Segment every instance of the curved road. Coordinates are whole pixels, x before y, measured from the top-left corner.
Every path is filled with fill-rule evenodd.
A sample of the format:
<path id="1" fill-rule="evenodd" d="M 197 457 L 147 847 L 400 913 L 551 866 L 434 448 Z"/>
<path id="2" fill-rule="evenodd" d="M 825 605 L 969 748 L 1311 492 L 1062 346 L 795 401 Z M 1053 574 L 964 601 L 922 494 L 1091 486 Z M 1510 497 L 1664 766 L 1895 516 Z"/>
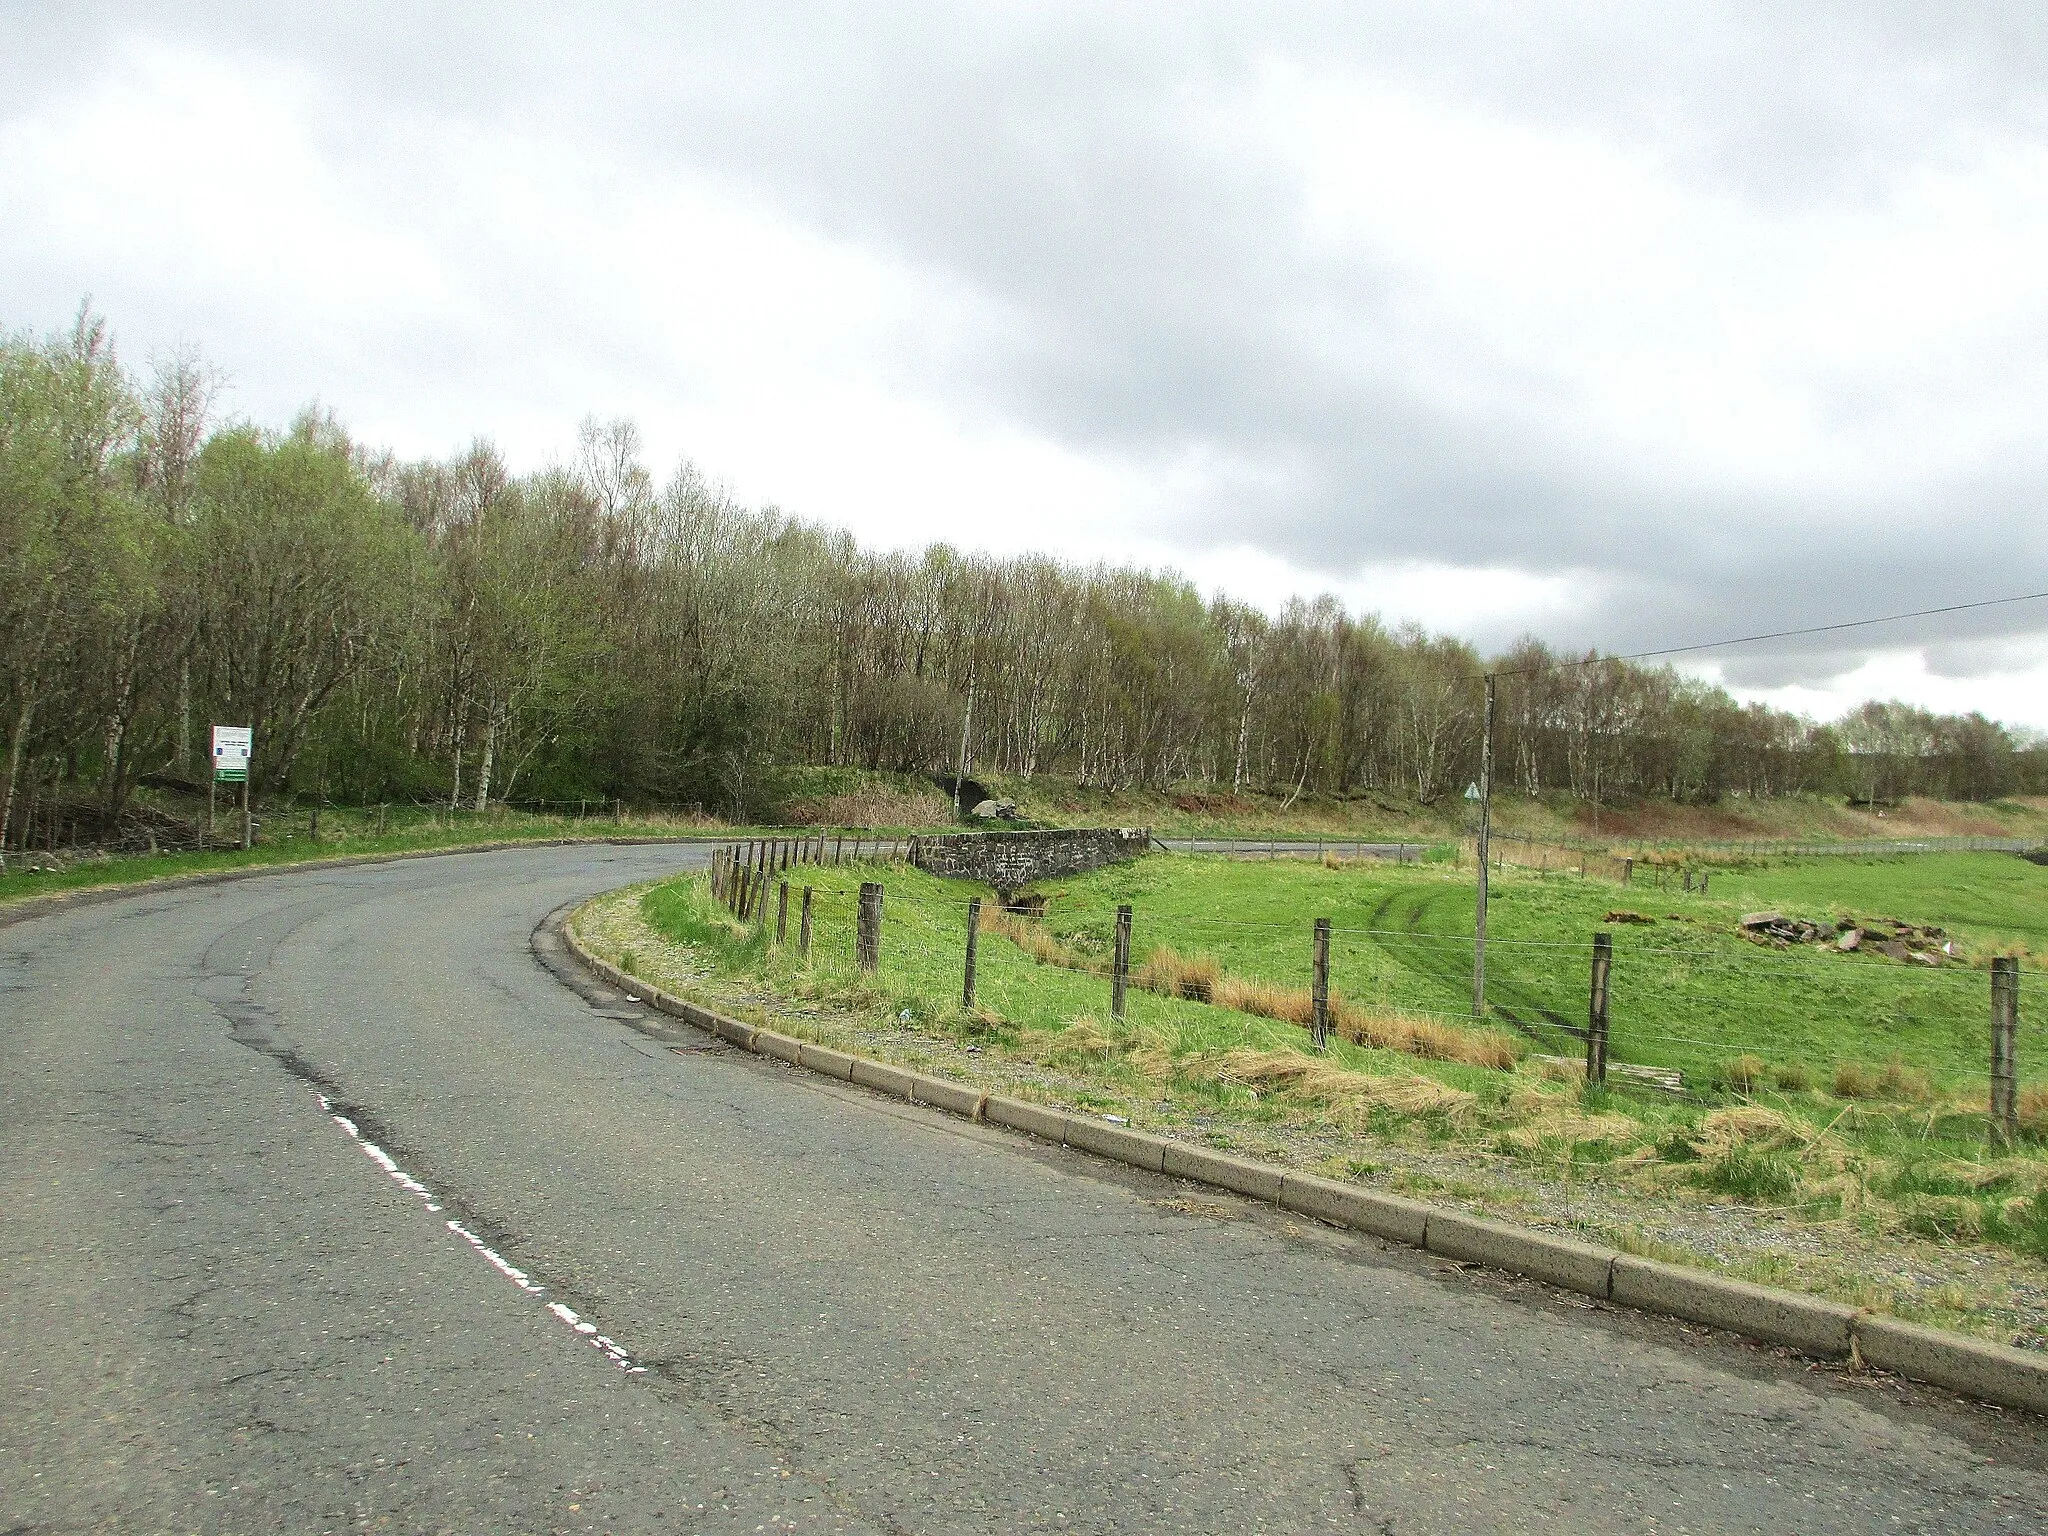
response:
<path id="1" fill-rule="evenodd" d="M 534 958 L 532 931 L 560 903 L 701 859 L 701 849 L 622 847 L 503 852 L 301 873 L 125 899 L 0 931 L 0 1531 L 1492 1531 L 2040 1531 L 2048 1481 L 2042 1424 L 1891 1384 L 1855 1381 L 1722 1338 L 1615 1311 L 835 1086 L 695 1038 L 649 1039 L 621 998 L 567 986 Z"/>

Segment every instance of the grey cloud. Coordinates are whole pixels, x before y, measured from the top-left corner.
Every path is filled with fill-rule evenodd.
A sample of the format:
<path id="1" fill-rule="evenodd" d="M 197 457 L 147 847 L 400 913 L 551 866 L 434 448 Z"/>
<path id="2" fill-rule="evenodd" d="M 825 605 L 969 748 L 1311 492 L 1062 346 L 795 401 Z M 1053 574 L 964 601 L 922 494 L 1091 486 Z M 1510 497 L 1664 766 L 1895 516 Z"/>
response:
<path id="1" fill-rule="evenodd" d="M 2048 586 L 2041 520 L 2048 456 L 2036 451 L 1943 488 L 1934 506 L 1888 493 L 1806 500 L 1671 482 L 1649 467 L 1585 460 L 1542 385 L 1477 357 L 1462 362 L 1480 405 L 1453 414 L 1419 395 L 1388 348 L 1405 333 L 1399 275 L 1308 255 L 1291 175 L 1256 146 L 1191 128 L 1186 103 L 1230 102 L 1274 60 L 1447 95 L 1485 111 L 1640 149 L 1681 177 L 1743 202 L 1823 217 L 1872 205 L 1916 165 L 1944 165 L 1989 137 L 2048 142 L 2048 20 L 2035 5 L 1759 4 L 1693 7 L 1408 5 L 1041 7 L 650 6 L 566 19 L 554 9 L 511 10 L 482 25 L 402 6 L 294 11 L 244 5 L 36 12 L 11 22 L 17 100 L 79 87 L 123 36 L 146 35 L 277 60 L 311 73 L 335 109 L 326 132 L 355 147 L 416 117 L 540 126 L 621 170 L 707 172 L 768 200 L 813 229 L 869 247 L 982 294 L 1007 323 L 924 380 L 1085 451 L 1163 467 L 1193 447 L 1249 469 L 1154 533 L 1193 551 L 1250 542 L 1338 582 L 1371 562 L 1408 559 L 1596 574 L 1606 590 L 1545 629 L 1559 644 L 1633 650 Z M 2014 608 L 1923 627 L 1915 638 L 1972 637 L 1940 653 L 1962 677 L 1997 668 L 1995 638 L 2042 629 L 2040 613 Z M 1819 641 L 1745 654 L 1739 680 L 1758 685 L 1839 675 L 1860 651 Z M 1817 380 L 1838 420 L 1887 419 L 1898 403 L 1883 385 Z M 1505 644 L 1522 625 L 1506 618 L 1476 638 Z"/>

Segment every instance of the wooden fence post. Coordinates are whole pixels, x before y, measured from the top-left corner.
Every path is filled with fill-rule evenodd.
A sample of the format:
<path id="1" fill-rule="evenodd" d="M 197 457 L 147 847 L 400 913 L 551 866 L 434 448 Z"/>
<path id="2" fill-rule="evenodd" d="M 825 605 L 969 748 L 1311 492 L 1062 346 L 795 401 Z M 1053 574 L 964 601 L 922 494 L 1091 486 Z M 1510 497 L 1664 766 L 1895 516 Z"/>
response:
<path id="1" fill-rule="evenodd" d="M 776 927 L 776 942 L 779 947 L 786 939 L 789 897 L 789 882 L 785 879 L 779 882 Z"/>
<path id="2" fill-rule="evenodd" d="M 844 841 L 844 836 L 843 832 L 835 835 L 833 858 L 832 862 L 835 867 L 843 863 L 842 857 Z"/>
<path id="3" fill-rule="evenodd" d="M 1112 1020 L 1119 1023 L 1124 1019 L 1129 967 L 1132 908 L 1128 903 L 1117 908 L 1114 936 L 1111 1007 Z"/>
<path id="4" fill-rule="evenodd" d="M 813 889 L 806 885 L 802 890 L 800 921 L 799 950 L 800 957 L 807 960 L 812 936 L 812 913 Z"/>
<path id="5" fill-rule="evenodd" d="M 1329 987 L 1329 953 L 1331 930 L 1331 919 L 1319 918 L 1314 921 L 1312 991 L 1312 1031 L 1314 1047 L 1319 1053 L 1328 1050 L 1330 1030 Z"/>
<path id="6" fill-rule="evenodd" d="M 875 882 L 862 882 L 860 889 L 856 939 L 856 956 L 859 969 L 866 972 L 878 970 L 882 912 L 883 886 Z"/>
<path id="7" fill-rule="evenodd" d="M 1622 876 L 1621 883 L 1625 886 L 1631 885 L 1634 860 L 1632 857 L 1623 857 L 1622 862 Z"/>
<path id="8" fill-rule="evenodd" d="M 1992 961 L 1992 1043 L 1990 1077 L 1990 1124 L 1992 1141 L 1999 1146 L 2011 1146 L 2018 1138 L 2017 1102 L 2018 1074 L 2016 1047 L 2018 1012 L 2018 960 L 2013 957 L 1995 957 Z"/>
<path id="9" fill-rule="evenodd" d="M 972 898 L 967 905 L 963 992 L 962 997 L 962 1011 L 970 1011 L 975 1007 L 978 931 L 981 903 L 979 898 Z"/>
<path id="10" fill-rule="evenodd" d="M 1609 983 L 1612 954 L 1612 937 L 1603 931 L 1594 935 L 1589 1006 L 1585 1079 L 1588 1086 L 1604 1086 L 1607 1059 Z"/>

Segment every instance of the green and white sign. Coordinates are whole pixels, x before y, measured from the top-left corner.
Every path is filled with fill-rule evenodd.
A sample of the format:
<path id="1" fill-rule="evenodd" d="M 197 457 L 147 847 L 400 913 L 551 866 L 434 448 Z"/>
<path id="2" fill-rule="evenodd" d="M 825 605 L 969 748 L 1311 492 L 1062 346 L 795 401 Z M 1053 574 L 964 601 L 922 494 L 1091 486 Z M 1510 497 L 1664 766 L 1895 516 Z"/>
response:
<path id="1" fill-rule="evenodd" d="M 212 729 L 214 776 L 215 782 L 246 782 L 253 741 L 252 727 L 215 725 Z"/>

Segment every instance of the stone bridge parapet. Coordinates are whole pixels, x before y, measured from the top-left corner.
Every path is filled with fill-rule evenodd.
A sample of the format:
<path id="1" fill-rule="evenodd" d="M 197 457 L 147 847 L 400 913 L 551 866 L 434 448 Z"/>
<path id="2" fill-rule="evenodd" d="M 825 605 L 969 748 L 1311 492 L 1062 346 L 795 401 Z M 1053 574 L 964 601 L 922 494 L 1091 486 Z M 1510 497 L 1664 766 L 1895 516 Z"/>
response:
<path id="1" fill-rule="evenodd" d="M 912 839 L 908 857 L 913 866 L 940 877 L 970 880 L 990 885 L 1006 897 L 1038 880 L 1085 872 L 1108 864 L 1136 859 L 1146 852 L 1152 839 L 1149 829 L 1091 828 L 1077 829 L 999 831 L 922 836 Z"/>

